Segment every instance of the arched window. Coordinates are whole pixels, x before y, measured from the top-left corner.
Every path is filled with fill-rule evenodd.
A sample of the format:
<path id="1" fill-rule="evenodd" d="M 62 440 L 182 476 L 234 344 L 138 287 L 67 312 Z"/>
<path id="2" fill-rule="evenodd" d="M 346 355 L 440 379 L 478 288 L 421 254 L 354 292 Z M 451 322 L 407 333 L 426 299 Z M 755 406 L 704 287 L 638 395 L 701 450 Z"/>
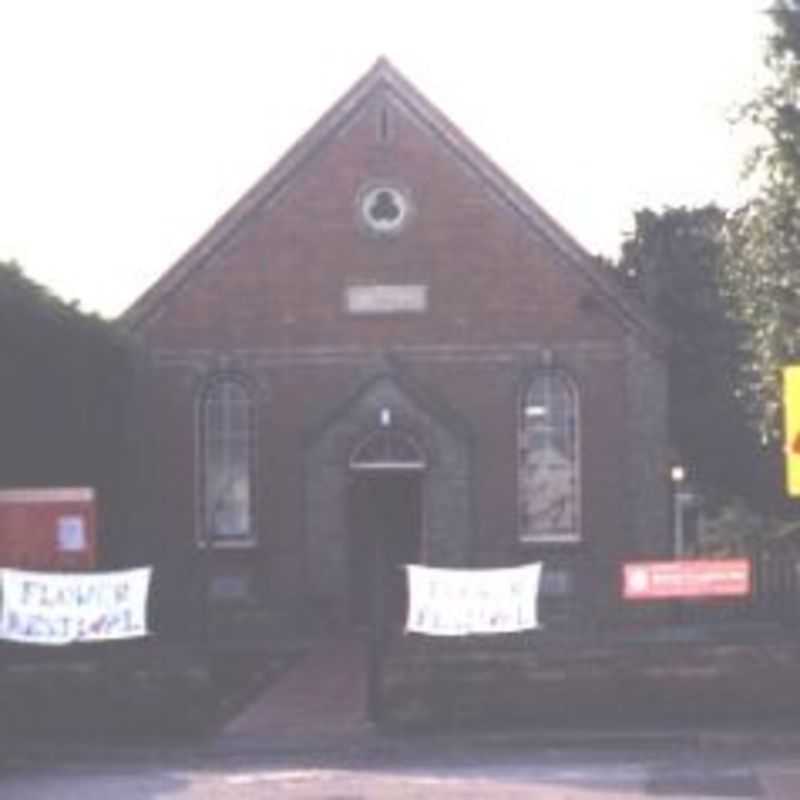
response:
<path id="1" fill-rule="evenodd" d="M 521 398 L 519 414 L 518 467 L 519 539 L 524 542 L 546 542 L 575 541 L 580 539 L 580 503 L 578 431 L 578 397 L 573 383 L 558 371 L 546 371 L 534 377 Z"/>
<path id="2" fill-rule="evenodd" d="M 252 497 L 253 464 L 252 425 L 252 402 L 247 386 L 237 379 L 225 378 L 214 381 L 203 394 L 200 412 L 201 471 L 202 541 L 216 544 L 253 542 L 255 538 Z"/>

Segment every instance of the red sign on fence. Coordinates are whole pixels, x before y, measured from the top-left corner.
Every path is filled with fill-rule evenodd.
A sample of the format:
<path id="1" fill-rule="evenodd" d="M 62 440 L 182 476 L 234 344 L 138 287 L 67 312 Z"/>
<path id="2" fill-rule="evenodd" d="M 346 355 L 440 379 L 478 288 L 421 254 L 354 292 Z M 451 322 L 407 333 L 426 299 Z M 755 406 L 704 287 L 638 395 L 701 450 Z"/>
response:
<path id="1" fill-rule="evenodd" d="M 630 563 L 624 565 L 623 598 L 631 600 L 718 597 L 743 597 L 751 594 L 751 562 L 747 559 L 728 560 L 689 560 L 683 561 Z"/>

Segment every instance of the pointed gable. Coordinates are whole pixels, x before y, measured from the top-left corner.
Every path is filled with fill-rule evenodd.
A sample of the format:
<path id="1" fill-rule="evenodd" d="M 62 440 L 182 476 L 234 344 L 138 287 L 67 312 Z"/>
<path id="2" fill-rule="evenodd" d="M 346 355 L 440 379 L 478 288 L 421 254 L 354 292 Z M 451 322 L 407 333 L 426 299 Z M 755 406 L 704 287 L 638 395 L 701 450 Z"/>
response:
<path id="1" fill-rule="evenodd" d="M 305 180 L 313 180 L 313 168 L 326 151 L 342 143 L 343 138 L 368 109 L 374 110 L 375 139 L 392 139 L 391 125 L 412 125 L 446 154 L 452 164 L 479 184 L 499 208 L 524 228 L 530 241 L 537 242 L 554 254 L 554 259 L 576 285 L 581 285 L 584 299 L 589 297 L 626 329 L 641 336 L 647 344 L 660 350 L 664 340 L 663 334 L 642 306 L 609 275 L 597 267 L 589 254 L 545 211 L 497 167 L 403 77 L 387 60 L 382 58 L 302 137 L 280 161 L 262 178 L 170 269 L 123 314 L 122 321 L 130 329 L 144 331 L 170 301 L 189 289 L 205 267 L 216 269 L 214 261 L 245 227 L 291 194 Z M 378 177 L 390 177 L 403 182 L 403 175 L 381 176 L 387 168 L 384 161 L 367 153 L 364 163 L 376 162 Z M 319 237 L 325 230 L 324 220 L 309 222 L 306 232 L 308 237 Z M 397 155 L 395 163 L 416 155 L 406 151 Z M 425 280 L 411 285 L 427 289 L 431 276 L 425 276 Z M 390 202 L 391 198 L 376 196 L 373 203 Z M 410 294 L 407 302 L 427 302 L 427 298 L 415 300 Z M 320 181 L 318 192 L 325 192 L 325 181 Z M 387 215 L 398 210 L 386 207 Z"/>

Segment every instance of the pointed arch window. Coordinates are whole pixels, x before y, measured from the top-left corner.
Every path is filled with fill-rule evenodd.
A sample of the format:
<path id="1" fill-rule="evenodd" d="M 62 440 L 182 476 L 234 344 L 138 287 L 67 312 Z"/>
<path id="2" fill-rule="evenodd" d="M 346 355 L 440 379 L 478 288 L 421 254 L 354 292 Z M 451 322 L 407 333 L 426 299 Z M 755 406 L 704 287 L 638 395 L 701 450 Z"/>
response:
<path id="1" fill-rule="evenodd" d="M 520 401 L 518 440 L 518 475 L 519 537 L 522 542 L 571 542 L 581 539 L 580 518 L 580 477 L 578 430 L 578 396 L 573 382 L 559 371 L 546 371 L 534 377 L 526 388 Z"/>
<path id="2" fill-rule="evenodd" d="M 253 404 L 250 390 L 242 381 L 235 378 L 221 378 L 211 383 L 202 396 L 200 412 L 201 522 L 200 540 L 205 543 L 224 545 L 247 544 L 256 541 L 252 497 L 253 471 Z"/>

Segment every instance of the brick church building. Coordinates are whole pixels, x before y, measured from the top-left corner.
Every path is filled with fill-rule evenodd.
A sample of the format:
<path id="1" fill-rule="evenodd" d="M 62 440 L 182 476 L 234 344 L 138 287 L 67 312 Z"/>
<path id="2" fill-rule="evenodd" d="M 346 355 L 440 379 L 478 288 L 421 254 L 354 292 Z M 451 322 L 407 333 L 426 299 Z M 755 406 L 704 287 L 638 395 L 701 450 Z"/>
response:
<path id="1" fill-rule="evenodd" d="M 365 623 L 376 559 L 388 566 L 385 596 L 398 618 L 403 611 L 402 562 L 477 568 L 543 560 L 542 607 L 582 617 L 613 614 L 618 602 L 621 560 L 669 552 L 665 339 L 641 305 L 553 219 L 497 167 L 385 60 L 381 60 L 302 137 L 290 151 L 124 314 L 123 323 L 143 348 L 132 409 L 130 536 L 148 536 L 151 557 L 172 564 L 173 576 L 202 563 L 211 608 L 271 613 L 276 627 L 339 631 Z M 177 598 L 185 587 L 176 578 L 172 587 Z"/>

